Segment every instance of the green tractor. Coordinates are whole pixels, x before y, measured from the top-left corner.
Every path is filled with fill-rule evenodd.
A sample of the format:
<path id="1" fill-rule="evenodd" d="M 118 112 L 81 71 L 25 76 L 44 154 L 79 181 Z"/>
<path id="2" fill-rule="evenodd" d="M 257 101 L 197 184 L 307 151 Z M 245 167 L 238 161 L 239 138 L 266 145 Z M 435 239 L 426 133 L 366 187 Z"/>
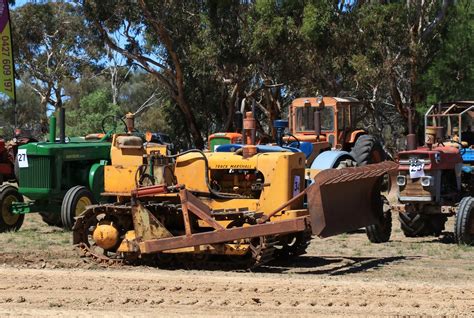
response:
<path id="1" fill-rule="evenodd" d="M 15 171 L 18 181 L 18 189 L 9 183 L 0 187 L 0 232 L 13 231 L 19 230 L 27 213 L 39 212 L 46 223 L 50 225 L 61 226 L 67 229 L 71 229 L 77 216 L 83 211 L 86 206 L 99 202 L 103 191 L 103 175 L 104 167 L 110 158 L 110 144 L 107 140 L 108 134 L 99 139 L 76 138 L 66 139 L 65 134 L 65 118 L 64 109 L 60 109 L 60 134 L 59 141 L 56 140 L 56 119 L 52 117 L 50 123 L 50 136 L 48 142 L 34 142 L 19 147 L 15 167 Z"/>

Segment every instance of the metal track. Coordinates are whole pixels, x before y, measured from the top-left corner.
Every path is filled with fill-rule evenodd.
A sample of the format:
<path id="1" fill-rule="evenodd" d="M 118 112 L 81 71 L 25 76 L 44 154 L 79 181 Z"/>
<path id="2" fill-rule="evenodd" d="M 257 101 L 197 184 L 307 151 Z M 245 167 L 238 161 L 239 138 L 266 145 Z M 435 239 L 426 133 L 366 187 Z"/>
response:
<path id="1" fill-rule="evenodd" d="M 169 268 L 183 267 L 190 268 L 210 268 L 247 269 L 251 270 L 263 265 L 273 260 L 275 255 L 275 245 L 279 242 L 276 236 L 259 237 L 250 240 L 249 247 L 249 254 L 246 256 L 231 256 L 225 261 L 213 261 L 220 258 L 214 255 L 204 254 L 182 253 L 166 256 L 167 261 L 162 264 L 160 255 L 134 255 L 131 258 L 128 254 L 99 253 L 94 250 L 94 247 L 89 240 L 89 236 L 92 228 L 102 219 L 119 219 L 124 217 L 131 218 L 131 208 L 129 205 L 117 204 L 106 204 L 91 206 L 77 219 L 73 229 L 73 242 L 79 250 L 82 257 L 85 257 L 101 265 L 110 266 L 116 265 L 131 264 L 135 265 L 144 264 L 155 264 L 159 266 L 164 265 Z M 165 209 L 179 213 L 181 209 L 180 204 L 162 203 L 158 203 L 154 202 L 149 204 L 145 204 L 145 207 Z M 132 230 L 132 228 L 120 228 L 121 236 L 128 230 Z M 238 259 L 242 258 L 243 262 L 232 262 L 232 259 Z"/>
<path id="2" fill-rule="evenodd" d="M 279 260 L 286 260 L 302 255 L 306 254 L 306 250 L 309 245 L 312 238 L 310 231 L 303 231 L 305 232 L 300 232 L 281 237 L 279 239 L 275 246 L 275 258 Z M 293 242 L 289 242 L 288 239 L 293 239 Z"/>

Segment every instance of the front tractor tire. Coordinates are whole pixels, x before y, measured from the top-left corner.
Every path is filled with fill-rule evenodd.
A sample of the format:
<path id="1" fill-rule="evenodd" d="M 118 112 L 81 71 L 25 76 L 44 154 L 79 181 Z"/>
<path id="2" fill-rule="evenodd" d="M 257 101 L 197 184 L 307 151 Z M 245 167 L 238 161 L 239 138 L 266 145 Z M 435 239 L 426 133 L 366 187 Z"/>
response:
<path id="1" fill-rule="evenodd" d="M 456 243 L 461 244 L 470 245 L 474 245 L 474 197 L 464 197 L 460 202 L 458 210 L 456 214 L 454 229 L 454 236 Z"/>
<path id="2" fill-rule="evenodd" d="M 87 188 L 83 186 L 75 186 L 67 191 L 67 192 L 63 199 L 61 209 L 61 220 L 63 228 L 71 230 L 75 222 L 75 218 L 82 214 L 88 205 L 91 205 L 96 203 L 93 195 L 91 191 Z"/>
<path id="3" fill-rule="evenodd" d="M 382 196 L 383 206 L 383 212 L 379 224 L 370 225 L 366 227 L 366 233 L 368 238 L 370 242 L 375 243 L 384 243 L 389 241 L 390 239 L 392 228 L 392 214 L 389 202 L 384 196 Z"/>
<path id="4" fill-rule="evenodd" d="M 361 135 L 356 141 L 352 149 L 351 154 L 357 162 L 358 166 L 363 166 L 369 164 L 378 163 L 386 160 L 386 155 L 380 142 L 376 140 L 375 136 L 369 135 Z"/>
<path id="5" fill-rule="evenodd" d="M 11 211 L 11 206 L 13 202 L 23 202 L 23 196 L 18 192 L 17 188 L 10 185 L 5 185 L 0 188 L 0 209 L 1 207 L 0 216 L 0 232 L 18 231 L 21 227 L 23 223 L 24 219 L 24 214 L 13 214 Z"/>
<path id="6" fill-rule="evenodd" d="M 440 214 L 431 214 L 431 215 L 413 212 L 399 212 L 399 219 L 402 231 L 406 237 L 418 237 L 433 236 L 437 237 L 440 236 L 445 227 L 445 224 L 447 220 L 447 216 Z"/>

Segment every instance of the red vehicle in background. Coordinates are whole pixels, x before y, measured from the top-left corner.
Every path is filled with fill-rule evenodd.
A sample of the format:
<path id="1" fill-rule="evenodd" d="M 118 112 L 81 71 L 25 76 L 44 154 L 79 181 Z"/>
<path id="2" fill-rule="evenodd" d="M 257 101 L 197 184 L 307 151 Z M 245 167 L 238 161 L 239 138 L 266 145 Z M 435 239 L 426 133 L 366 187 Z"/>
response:
<path id="1" fill-rule="evenodd" d="M 470 245 L 474 244 L 474 133 L 471 129 L 474 118 L 474 101 L 457 101 L 433 105 L 425 115 L 425 145 L 417 148 L 413 133 L 409 139 L 408 150 L 399 152 L 399 168 L 397 179 L 399 203 L 391 208 L 398 211 L 402 230 L 406 237 L 430 236 L 429 235 L 439 236 L 445 228 L 445 224 L 449 216 L 455 216 L 454 238 L 457 243 Z"/>
<path id="2" fill-rule="evenodd" d="M 14 182 L 17 181 L 16 164 L 15 164 L 19 146 L 23 145 L 28 143 L 37 141 L 36 139 L 29 136 L 19 129 L 15 130 L 14 138 L 10 141 L 6 142 L 4 138 L 0 138 L 0 184 L 6 181 L 10 181 Z"/>

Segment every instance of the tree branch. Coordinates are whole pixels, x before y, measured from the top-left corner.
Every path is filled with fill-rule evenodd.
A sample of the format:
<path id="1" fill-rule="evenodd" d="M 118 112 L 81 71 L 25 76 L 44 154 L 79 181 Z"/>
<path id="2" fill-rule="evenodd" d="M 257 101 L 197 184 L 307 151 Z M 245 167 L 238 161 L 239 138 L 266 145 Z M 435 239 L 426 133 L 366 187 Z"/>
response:
<path id="1" fill-rule="evenodd" d="M 454 0 L 443 0 L 441 6 L 441 7 L 433 21 L 430 23 L 428 25 L 423 31 L 421 35 L 421 37 L 422 41 L 426 41 L 433 33 L 435 29 L 439 24 L 443 22 L 446 16 L 449 7 L 453 5 L 454 4 Z"/>

